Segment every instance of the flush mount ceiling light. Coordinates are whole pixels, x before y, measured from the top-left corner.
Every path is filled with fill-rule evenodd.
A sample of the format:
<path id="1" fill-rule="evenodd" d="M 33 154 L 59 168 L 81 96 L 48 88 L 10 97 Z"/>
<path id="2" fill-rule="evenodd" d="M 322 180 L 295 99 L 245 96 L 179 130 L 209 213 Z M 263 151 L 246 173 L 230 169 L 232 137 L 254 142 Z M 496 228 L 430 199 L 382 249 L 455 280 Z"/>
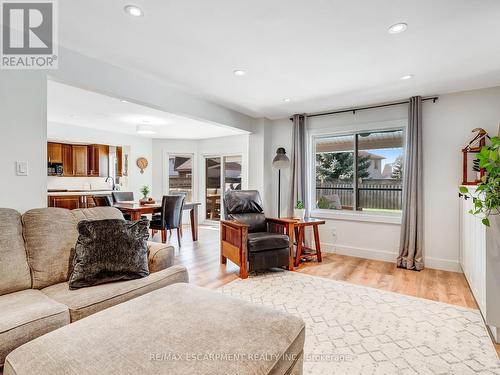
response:
<path id="1" fill-rule="evenodd" d="M 412 74 L 408 74 L 403 76 L 399 79 L 404 80 L 408 80 L 413 78 L 414 76 Z"/>
<path id="2" fill-rule="evenodd" d="M 396 23 L 388 28 L 388 32 L 392 34 L 395 34 L 403 32 L 407 29 L 408 25 L 405 23 Z"/>
<path id="3" fill-rule="evenodd" d="M 246 75 L 246 71 L 245 70 L 237 69 L 238 70 L 234 70 L 233 73 L 236 76 L 242 76 Z"/>
<path id="4" fill-rule="evenodd" d="M 286 97 L 281 100 L 284 102 L 289 102 L 292 100 L 290 98 Z"/>
<path id="5" fill-rule="evenodd" d="M 142 11 L 139 7 L 132 5 L 128 5 L 124 7 L 125 12 L 130 15 L 136 17 L 144 16 Z"/>
<path id="6" fill-rule="evenodd" d="M 146 135 L 151 135 L 156 133 L 151 125 L 150 125 L 141 124 L 136 126 L 136 130 L 137 134 Z"/>

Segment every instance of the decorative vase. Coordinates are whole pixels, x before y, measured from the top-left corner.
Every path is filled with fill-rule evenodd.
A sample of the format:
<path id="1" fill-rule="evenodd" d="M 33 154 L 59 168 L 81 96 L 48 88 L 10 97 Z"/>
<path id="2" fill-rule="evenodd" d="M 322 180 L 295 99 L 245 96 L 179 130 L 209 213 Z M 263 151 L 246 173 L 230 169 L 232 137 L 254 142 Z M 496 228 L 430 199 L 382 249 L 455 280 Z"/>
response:
<path id="1" fill-rule="evenodd" d="M 300 219 L 300 220 L 304 220 L 305 216 L 305 209 L 296 209 L 298 208 L 294 209 L 294 217 Z"/>

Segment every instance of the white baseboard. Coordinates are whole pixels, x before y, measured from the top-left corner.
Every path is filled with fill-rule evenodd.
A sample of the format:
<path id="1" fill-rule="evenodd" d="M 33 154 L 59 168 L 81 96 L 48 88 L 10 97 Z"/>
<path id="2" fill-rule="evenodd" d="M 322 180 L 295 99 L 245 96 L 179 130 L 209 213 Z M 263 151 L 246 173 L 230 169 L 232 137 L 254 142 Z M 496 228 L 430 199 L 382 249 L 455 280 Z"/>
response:
<path id="1" fill-rule="evenodd" d="M 391 252 L 382 250 L 363 248 L 341 245 L 329 243 L 321 243 L 322 251 L 327 252 L 350 256 L 363 258 L 368 259 L 395 262 L 398 254 Z"/>
<path id="2" fill-rule="evenodd" d="M 368 259 L 392 262 L 396 262 L 397 257 L 397 253 L 376 249 L 362 248 L 321 242 L 322 251 L 331 253 Z M 429 257 L 425 257 L 425 267 L 440 270 L 463 273 L 458 261 Z"/>
<path id="3" fill-rule="evenodd" d="M 435 269 L 454 272 L 463 273 L 462 269 L 458 260 L 456 261 L 445 259 L 430 257 L 425 257 L 425 267 Z"/>

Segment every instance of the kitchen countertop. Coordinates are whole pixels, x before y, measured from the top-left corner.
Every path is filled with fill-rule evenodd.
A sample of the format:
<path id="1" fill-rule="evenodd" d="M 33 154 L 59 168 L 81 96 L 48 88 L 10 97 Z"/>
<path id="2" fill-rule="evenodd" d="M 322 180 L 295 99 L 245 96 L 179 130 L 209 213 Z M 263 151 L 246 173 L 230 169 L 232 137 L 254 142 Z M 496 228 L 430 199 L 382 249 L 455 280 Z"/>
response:
<path id="1" fill-rule="evenodd" d="M 112 190 L 48 190 L 48 196 L 69 196 L 76 195 L 74 196 L 91 195 L 110 195 L 112 192 Z"/>

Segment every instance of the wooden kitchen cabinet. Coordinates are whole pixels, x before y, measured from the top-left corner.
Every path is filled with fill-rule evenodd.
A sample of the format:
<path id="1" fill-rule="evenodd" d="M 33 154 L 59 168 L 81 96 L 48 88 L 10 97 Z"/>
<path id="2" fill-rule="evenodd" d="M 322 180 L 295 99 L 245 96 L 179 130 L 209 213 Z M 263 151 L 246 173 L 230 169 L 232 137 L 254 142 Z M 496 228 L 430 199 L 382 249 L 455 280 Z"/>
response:
<path id="1" fill-rule="evenodd" d="M 62 156 L 63 172 L 63 176 L 70 177 L 70 176 L 74 176 L 73 159 L 73 146 L 68 144 L 62 144 Z"/>
<path id="2" fill-rule="evenodd" d="M 52 207 L 63 208 L 73 210 L 71 209 L 85 208 L 85 204 L 82 196 L 77 195 L 73 196 L 69 195 L 63 196 L 48 196 L 48 207 Z"/>
<path id="3" fill-rule="evenodd" d="M 63 169 L 62 176 L 69 177 L 108 177 L 109 173 L 110 149 L 109 145 L 84 145 L 64 144 L 52 142 L 47 142 L 47 157 L 48 163 L 53 163 L 62 164 Z M 119 169 L 119 176 L 121 176 L 122 160 L 122 151 L 120 146 Z"/>
<path id="4" fill-rule="evenodd" d="M 108 177 L 109 173 L 109 146 L 107 145 L 99 145 L 99 176 L 102 177 Z"/>
<path id="5" fill-rule="evenodd" d="M 123 148 L 121 147 L 116 147 L 116 177 L 122 177 L 123 175 Z"/>
<path id="6" fill-rule="evenodd" d="M 62 144 L 58 143 L 49 142 L 48 144 L 47 142 L 47 159 L 49 163 L 61 163 L 63 162 L 62 157 Z"/>
<path id="7" fill-rule="evenodd" d="M 72 167 L 73 167 L 73 176 L 87 176 L 88 170 L 88 147 L 84 145 L 72 145 L 73 163 Z"/>
<path id="8" fill-rule="evenodd" d="M 94 176 L 107 177 L 109 170 L 109 146 L 105 145 L 89 145 L 88 148 L 88 176 Z"/>

